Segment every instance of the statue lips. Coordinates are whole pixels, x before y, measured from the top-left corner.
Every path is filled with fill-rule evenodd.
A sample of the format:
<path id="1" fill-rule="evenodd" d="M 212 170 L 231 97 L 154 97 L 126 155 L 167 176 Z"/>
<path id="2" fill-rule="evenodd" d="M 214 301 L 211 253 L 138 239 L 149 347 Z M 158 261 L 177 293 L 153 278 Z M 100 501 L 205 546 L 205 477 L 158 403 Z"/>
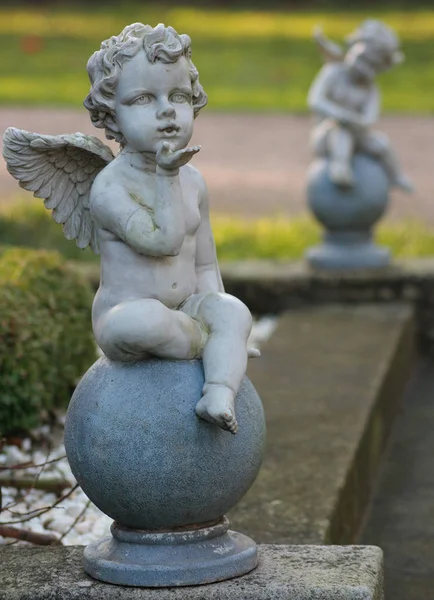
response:
<path id="1" fill-rule="evenodd" d="M 174 123 L 170 122 L 165 124 L 165 125 L 158 128 L 158 131 L 162 133 L 165 137 L 173 137 L 177 136 L 180 130 L 180 127 Z"/>

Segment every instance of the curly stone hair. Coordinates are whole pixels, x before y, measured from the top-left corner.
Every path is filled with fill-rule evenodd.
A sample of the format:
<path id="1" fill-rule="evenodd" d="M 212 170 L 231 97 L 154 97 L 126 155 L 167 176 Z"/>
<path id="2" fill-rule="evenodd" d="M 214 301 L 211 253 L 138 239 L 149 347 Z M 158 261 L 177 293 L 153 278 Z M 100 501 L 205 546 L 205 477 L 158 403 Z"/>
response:
<path id="1" fill-rule="evenodd" d="M 400 63 L 404 60 L 404 56 L 400 49 L 400 43 L 398 38 L 394 31 L 383 22 L 375 20 L 365 20 L 353 33 L 346 37 L 346 41 L 349 47 L 361 43 L 365 45 L 370 51 L 379 55 L 383 61 L 385 69 Z"/>
<path id="2" fill-rule="evenodd" d="M 180 35 L 171 27 L 165 27 L 162 23 L 154 27 L 140 23 L 135 23 L 126 27 L 118 36 L 114 36 L 102 42 L 100 50 L 95 52 L 90 58 L 87 65 L 87 69 L 91 85 L 90 91 L 84 101 L 84 106 L 89 110 L 92 123 L 96 127 L 105 129 L 107 139 L 114 139 L 122 145 L 124 136 L 116 128 L 115 101 L 116 88 L 123 62 L 132 58 L 143 48 L 150 63 L 158 61 L 165 63 L 175 63 L 182 55 L 188 59 L 193 95 L 193 108 L 195 117 L 207 102 L 207 96 L 199 81 L 199 74 L 191 59 L 191 38 L 185 34 Z"/>

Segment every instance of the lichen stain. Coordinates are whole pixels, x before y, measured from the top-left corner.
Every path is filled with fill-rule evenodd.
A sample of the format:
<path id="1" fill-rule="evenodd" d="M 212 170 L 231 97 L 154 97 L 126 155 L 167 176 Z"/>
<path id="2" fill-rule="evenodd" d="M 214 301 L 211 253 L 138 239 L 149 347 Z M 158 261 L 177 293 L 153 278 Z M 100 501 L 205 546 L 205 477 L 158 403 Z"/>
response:
<path id="1" fill-rule="evenodd" d="M 128 192 L 129 195 L 132 200 L 144 208 L 150 215 L 154 215 L 155 213 L 154 209 L 145 203 L 144 200 L 132 192 Z"/>

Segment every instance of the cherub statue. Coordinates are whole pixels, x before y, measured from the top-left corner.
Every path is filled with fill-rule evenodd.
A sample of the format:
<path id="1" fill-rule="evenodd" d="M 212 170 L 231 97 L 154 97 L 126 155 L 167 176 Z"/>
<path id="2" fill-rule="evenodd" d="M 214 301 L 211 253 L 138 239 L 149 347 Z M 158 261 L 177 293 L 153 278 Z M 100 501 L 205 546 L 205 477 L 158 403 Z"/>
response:
<path id="1" fill-rule="evenodd" d="M 345 51 L 338 45 L 325 38 L 320 30 L 316 29 L 314 36 L 326 62 L 311 86 L 308 97 L 308 103 L 318 120 L 313 130 L 312 141 L 315 154 L 319 156 L 326 156 L 330 158 L 329 174 L 332 181 L 339 186 L 350 188 L 353 184 L 353 174 L 351 164 L 352 155 L 356 152 L 365 153 L 377 159 L 383 166 L 389 178 L 391 185 L 408 192 L 414 190 L 411 182 L 402 171 L 388 140 L 384 133 L 369 130 L 378 118 L 380 105 L 378 90 L 374 81 L 376 75 L 389 69 L 403 60 L 397 36 L 389 27 L 379 21 L 366 20 L 356 31 L 346 38 L 347 47 Z"/>
<path id="2" fill-rule="evenodd" d="M 43 199 L 68 239 L 76 239 L 79 247 L 89 246 L 101 255 L 101 282 L 93 303 L 92 318 L 96 341 L 107 357 L 115 361 L 140 361 L 151 356 L 184 360 L 203 357 L 205 383 L 196 410 L 198 416 L 235 434 L 237 430 L 234 401 L 246 368 L 248 355 L 259 356 L 258 350 L 246 348 L 252 320 L 249 310 L 241 301 L 224 293 L 210 224 L 207 189 L 201 174 L 188 163 L 201 147 L 187 147 L 193 132 L 194 119 L 207 102 L 207 97 L 199 81 L 198 72 L 191 59 L 191 39 L 160 23 L 156 28 L 136 22 L 101 44 L 101 49 L 92 55 L 87 67 L 92 87 L 84 102 L 94 125 L 105 130 L 106 137 L 121 144 L 117 157 L 96 137 L 79 134 L 55 136 L 41 135 L 11 128 L 4 134 L 4 155 L 10 172 L 26 190 Z"/>

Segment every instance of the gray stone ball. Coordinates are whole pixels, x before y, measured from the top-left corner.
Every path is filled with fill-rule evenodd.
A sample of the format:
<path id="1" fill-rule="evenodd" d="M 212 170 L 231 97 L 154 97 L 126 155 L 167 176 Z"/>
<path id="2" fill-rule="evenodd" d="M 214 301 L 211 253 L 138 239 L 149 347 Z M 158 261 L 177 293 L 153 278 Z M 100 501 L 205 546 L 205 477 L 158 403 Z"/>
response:
<path id="1" fill-rule="evenodd" d="M 153 359 L 136 363 L 118 363 L 102 357 L 87 371 L 74 392 L 68 409 L 65 427 L 65 447 L 72 471 L 83 490 L 96 506 L 122 526 L 135 529 L 154 530 L 208 523 L 220 518 L 242 498 L 256 478 L 262 459 L 265 442 L 265 420 L 261 401 L 250 381 L 244 378 L 235 402 L 239 431 L 235 436 L 197 417 L 195 410 L 204 382 L 202 361 L 176 361 Z"/>
<path id="2" fill-rule="evenodd" d="M 354 176 L 354 186 L 350 188 L 340 187 L 330 180 L 329 173 L 329 160 L 325 158 L 318 158 L 311 165 L 308 171 L 307 182 L 307 193 L 309 206 L 318 221 L 331 231 L 357 231 L 370 229 L 383 214 L 388 206 L 390 182 L 384 169 L 378 161 L 373 158 L 363 154 L 356 154 L 353 158 L 352 164 Z"/>

